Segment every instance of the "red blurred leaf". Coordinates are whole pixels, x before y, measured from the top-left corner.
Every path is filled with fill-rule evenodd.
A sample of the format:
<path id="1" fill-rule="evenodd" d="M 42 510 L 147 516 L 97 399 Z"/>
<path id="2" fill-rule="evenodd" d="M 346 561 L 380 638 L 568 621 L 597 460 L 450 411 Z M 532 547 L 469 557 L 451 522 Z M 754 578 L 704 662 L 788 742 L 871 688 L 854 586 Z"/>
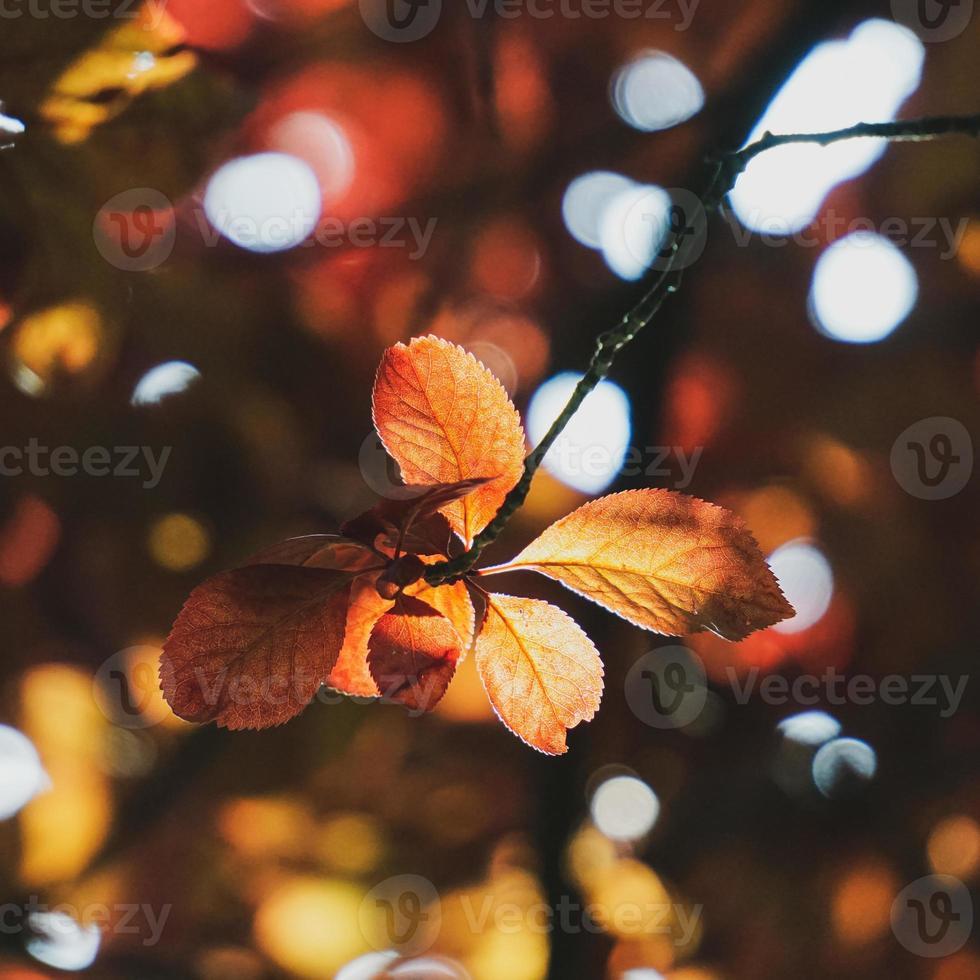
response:
<path id="1" fill-rule="evenodd" d="M 562 754 L 567 751 L 566 732 L 580 722 L 592 720 L 601 698 L 603 670 L 599 656 L 592 642 L 573 619 L 560 609 L 540 600 L 493 594 L 488 596 L 486 620 L 476 642 L 476 665 L 491 703 L 504 724 L 528 744 L 547 754 Z"/>
<path id="2" fill-rule="evenodd" d="M 11 516 L 0 529 L 0 585 L 7 587 L 18 587 L 28 584 L 44 569 L 57 547 L 61 532 L 61 526 L 58 517 L 42 499 L 33 495 L 28 495 L 19 500 Z"/>
<path id="3" fill-rule="evenodd" d="M 332 670 L 341 650 L 351 574 L 337 571 L 281 565 L 252 565 L 215 575 L 191 593 L 164 645 L 160 674 L 164 695 L 176 714 L 193 722 L 213 721 L 230 729 L 258 729 L 280 724 L 300 713 Z"/>

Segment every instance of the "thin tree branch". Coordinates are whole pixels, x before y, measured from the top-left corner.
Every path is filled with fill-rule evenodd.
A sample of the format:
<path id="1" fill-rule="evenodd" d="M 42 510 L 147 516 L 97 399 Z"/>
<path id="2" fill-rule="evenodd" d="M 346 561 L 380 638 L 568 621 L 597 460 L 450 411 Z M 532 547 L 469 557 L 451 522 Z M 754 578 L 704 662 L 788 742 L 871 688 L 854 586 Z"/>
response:
<path id="1" fill-rule="evenodd" d="M 493 519 L 475 539 L 468 550 L 454 559 L 432 565 L 425 578 L 431 586 L 461 578 L 474 567 L 484 549 L 495 540 L 526 499 L 534 476 L 544 457 L 588 395 L 609 372 L 618 353 L 652 322 L 666 299 L 679 289 L 684 269 L 677 264 L 684 232 L 676 233 L 663 266 L 650 288 L 635 307 L 626 314 L 617 325 L 597 338 L 596 348 L 585 373 L 576 386 L 569 400 L 544 437 L 526 458 L 522 477 L 508 494 Z M 980 137 L 980 114 L 966 116 L 939 116 L 884 123 L 862 123 L 843 129 L 819 133 L 785 134 L 766 133 L 759 139 L 738 150 L 723 155 L 715 161 L 711 177 L 700 199 L 707 218 L 718 210 L 740 175 L 755 157 L 773 148 L 794 144 L 814 144 L 822 146 L 854 138 L 877 138 L 892 142 L 928 141 L 956 134 Z"/>

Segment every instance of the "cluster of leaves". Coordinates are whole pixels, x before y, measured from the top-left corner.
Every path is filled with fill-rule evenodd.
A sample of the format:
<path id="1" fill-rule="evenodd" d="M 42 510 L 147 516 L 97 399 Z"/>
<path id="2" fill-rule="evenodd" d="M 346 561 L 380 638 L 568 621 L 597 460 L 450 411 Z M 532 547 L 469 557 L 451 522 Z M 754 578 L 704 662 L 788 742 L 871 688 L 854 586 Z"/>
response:
<path id="1" fill-rule="evenodd" d="M 567 613 L 545 601 L 490 592 L 483 585 L 495 573 L 527 568 L 550 577 L 638 626 L 671 636 L 708 629 L 736 641 L 793 614 L 750 533 L 732 513 L 696 498 L 663 490 L 634 490 L 595 499 L 552 525 L 507 564 L 470 572 L 457 580 L 439 581 L 431 567 L 465 548 L 492 519 L 523 471 L 525 440 L 519 416 L 500 383 L 470 353 L 435 337 L 426 337 L 387 349 L 373 389 L 373 422 L 386 449 L 399 464 L 406 486 L 341 528 L 341 534 L 292 538 L 205 582 L 190 595 L 165 645 L 161 673 L 163 691 L 177 715 L 237 729 L 275 726 L 300 713 L 323 684 L 352 696 L 380 697 L 419 710 L 431 710 L 444 693 L 462 657 L 472 649 L 488 697 L 503 723 L 530 745 L 550 755 L 566 752 L 566 730 L 595 715 L 602 692 L 603 665 L 591 640 Z"/>

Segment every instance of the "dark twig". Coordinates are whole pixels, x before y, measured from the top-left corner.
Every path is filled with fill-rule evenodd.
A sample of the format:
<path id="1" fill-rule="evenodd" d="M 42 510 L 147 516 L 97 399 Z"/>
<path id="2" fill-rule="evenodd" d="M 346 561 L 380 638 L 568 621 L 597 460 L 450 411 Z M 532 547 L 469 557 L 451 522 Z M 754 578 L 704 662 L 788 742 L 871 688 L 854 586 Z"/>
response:
<path id="1" fill-rule="evenodd" d="M 526 458 L 522 477 L 508 494 L 490 524 L 477 536 L 468 550 L 454 559 L 431 566 L 425 578 L 432 586 L 460 578 L 473 568 L 485 548 L 493 542 L 526 499 L 534 476 L 544 457 L 588 395 L 609 372 L 617 355 L 653 320 L 666 299 L 679 289 L 683 272 L 678 262 L 684 232 L 675 235 L 662 266 L 651 287 L 634 308 L 625 315 L 617 325 L 597 338 L 596 348 L 585 373 L 576 386 L 569 400 L 544 437 Z M 824 146 L 854 138 L 877 138 L 892 142 L 926 141 L 957 134 L 980 137 L 980 114 L 966 116 L 939 116 L 884 123 L 862 123 L 843 129 L 821 133 L 783 134 L 765 133 L 760 139 L 715 160 L 711 177 L 700 198 L 706 217 L 712 216 L 719 208 L 739 176 L 756 156 L 773 148 L 793 144 L 814 144 Z"/>

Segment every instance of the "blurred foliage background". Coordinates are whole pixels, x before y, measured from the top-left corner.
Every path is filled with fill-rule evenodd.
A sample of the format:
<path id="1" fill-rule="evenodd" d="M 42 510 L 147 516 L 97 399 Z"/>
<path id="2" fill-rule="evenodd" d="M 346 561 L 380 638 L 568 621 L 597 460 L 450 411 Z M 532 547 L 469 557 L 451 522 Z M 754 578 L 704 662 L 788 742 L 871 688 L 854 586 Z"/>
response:
<path id="1" fill-rule="evenodd" d="M 822 794 L 810 774 L 815 744 L 794 742 L 778 724 L 804 707 L 739 701 L 726 672 L 889 674 L 969 675 L 977 653 L 980 540 L 975 479 L 946 500 L 924 500 L 902 488 L 889 459 L 895 439 L 918 420 L 947 417 L 980 432 L 978 144 L 967 139 L 891 147 L 868 169 L 821 195 L 820 212 L 880 228 L 891 217 L 966 221 L 954 249 L 903 247 L 918 290 L 876 343 L 856 343 L 818 322 L 815 265 L 840 232 L 817 221 L 812 244 L 766 241 L 732 217 L 716 221 L 682 291 L 613 369 L 621 397 L 596 401 L 584 441 L 634 447 L 636 466 L 599 472 L 601 486 L 672 486 L 728 505 L 746 517 L 767 554 L 781 553 L 809 619 L 736 645 L 708 637 L 690 641 L 707 666 L 711 693 L 699 723 L 677 731 L 649 726 L 627 704 L 629 668 L 663 641 L 567 598 L 605 658 L 606 692 L 598 718 L 572 732 L 568 756 L 546 760 L 518 742 L 494 719 L 469 661 L 431 717 L 328 698 L 282 729 L 246 734 L 194 728 L 172 717 L 155 688 L 158 648 L 187 593 L 204 577 L 285 536 L 332 529 L 372 503 L 370 385 L 383 347 L 430 330 L 464 345 L 500 376 L 523 414 L 548 378 L 584 367 L 596 337 L 642 293 L 628 228 L 599 221 L 604 197 L 570 196 L 572 181 L 595 172 L 624 175 L 623 188 L 698 188 L 708 152 L 741 144 L 792 71 L 820 41 L 845 38 L 869 19 L 895 28 L 889 4 L 854 0 L 720 0 L 647 18 L 502 17 L 447 3 L 435 31 L 411 44 L 392 43 L 372 32 L 351 0 L 175 0 L 141 10 L 112 0 L 112 16 L 4 16 L 0 33 L 0 407 L 4 447 L 73 447 L 146 447 L 166 464 L 158 481 L 140 477 L 25 472 L 0 478 L 0 613 L 4 627 L 0 776 L 3 909 L 68 903 L 79 929 L 33 948 L 16 915 L 0 919 L 4 980 L 54 978 L 60 965 L 96 978 L 235 978 L 407 976 L 709 980 L 768 977 L 969 979 L 980 976 L 976 943 L 936 960 L 913 955 L 892 933 L 891 904 L 905 885 L 932 872 L 954 875 L 974 892 L 980 863 L 980 723 L 973 689 L 949 718 L 933 706 L 818 703 L 877 759 L 875 778 Z M 215 199 L 245 214 L 282 178 L 273 168 L 237 191 L 217 183 L 227 161 L 270 152 L 298 160 L 320 191 L 314 221 L 342 232 L 329 244 L 242 247 L 213 230 Z M 363 912 L 371 888 L 396 875 L 421 875 L 440 897 L 441 918 L 423 964 L 383 967 L 357 958 L 390 945 Z M 977 111 L 978 17 L 953 38 L 928 45 L 902 116 Z M 539 474 L 531 499 L 500 544 L 509 553 L 586 498 L 580 480 L 559 471 Z M 876 69 L 826 80 L 794 128 L 820 129 L 900 60 L 890 48 Z M 609 912 L 595 928 L 501 928 L 490 909 L 556 908 L 592 902 Z M 151 207 L 157 263 L 127 269 L 118 211 L 139 227 Z M 652 53 L 667 53 L 693 75 L 662 73 L 622 75 Z M 624 907 L 669 908 L 668 932 L 612 914 Z M 352 230 L 364 218 L 382 231 L 401 220 L 397 248 Z M 888 305 L 902 286 L 885 277 L 855 294 Z M 435 226 L 426 248 L 414 249 L 407 220 Z M 516 578 L 506 586 L 553 598 L 558 591 Z M 86 925 L 109 909 L 96 950 Z M 156 942 L 146 908 L 167 918 Z"/>

